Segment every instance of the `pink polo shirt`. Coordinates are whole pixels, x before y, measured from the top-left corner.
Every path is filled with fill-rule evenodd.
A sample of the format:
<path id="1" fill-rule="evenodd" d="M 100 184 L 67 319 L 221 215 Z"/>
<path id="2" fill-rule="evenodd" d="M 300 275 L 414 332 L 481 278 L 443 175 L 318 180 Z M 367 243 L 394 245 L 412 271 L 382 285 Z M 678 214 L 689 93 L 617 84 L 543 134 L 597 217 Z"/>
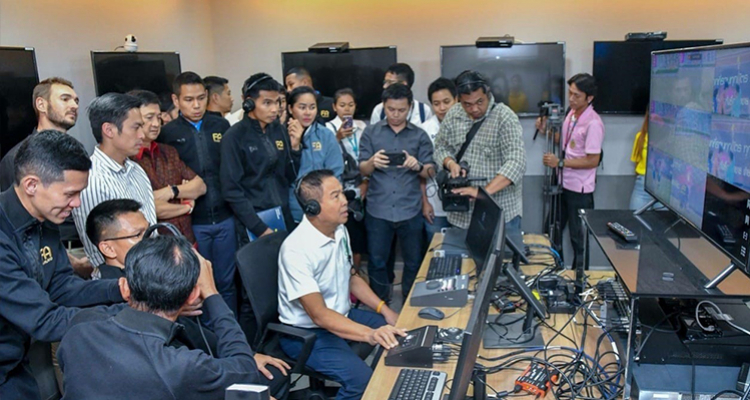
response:
<path id="1" fill-rule="evenodd" d="M 577 159 L 582 158 L 589 154 L 600 154 L 604 137 L 604 128 L 602 120 L 590 105 L 577 120 L 573 120 L 574 110 L 570 111 L 566 117 L 563 126 L 562 144 L 565 149 L 565 159 Z M 578 193 L 590 193 L 594 191 L 596 182 L 596 168 L 588 169 L 574 169 L 565 167 L 563 171 L 563 188 Z"/>

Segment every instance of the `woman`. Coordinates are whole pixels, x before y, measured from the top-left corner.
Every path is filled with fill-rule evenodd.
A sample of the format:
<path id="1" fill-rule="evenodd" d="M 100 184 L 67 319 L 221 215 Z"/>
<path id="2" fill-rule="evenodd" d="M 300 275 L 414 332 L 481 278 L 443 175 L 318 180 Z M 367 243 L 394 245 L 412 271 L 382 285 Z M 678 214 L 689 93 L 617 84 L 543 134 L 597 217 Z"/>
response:
<path id="1" fill-rule="evenodd" d="M 354 204 L 361 207 L 366 196 L 368 181 L 361 176 L 358 165 L 359 153 L 359 145 L 362 134 L 366 126 L 365 122 L 352 118 L 356 111 L 356 104 L 354 92 L 348 88 L 335 91 L 333 109 L 337 116 L 332 120 L 326 123 L 326 127 L 336 134 L 336 138 L 345 155 L 345 170 L 343 180 L 344 189 L 355 193 Z M 361 264 L 361 254 L 367 253 L 367 242 L 364 221 L 356 221 L 351 214 L 346 224 L 352 244 L 353 260 L 354 268 L 359 268 Z"/>
<path id="2" fill-rule="evenodd" d="M 289 135 L 295 137 L 301 137 L 302 151 L 300 166 L 297 175 L 297 181 L 310 171 L 321 169 L 331 169 L 336 177 L 340 179 L 344 169 L 342 154 L 335 136 L 332 132 L 316 121 L 318 111 L 315 91 L 309 87 L 297 87 L 287 95 L 287 126 Z M 303 213 L 301 207 L 294 194 L 295 183 L 289 188 L 290 209 L 295 222 L 299 223 L 302 219 Z"/>
<path id="3" fill-rule="evenodd" d="M 630 160 L 636 164 L 635 170 L 636 174 L 636 178 L 630 201 L 630 209 L 637 210 L 644 206 L 654 198 L 645 191 L 645 179 L 648 143 L 649 111 L 647 111 L 640 131 L 636 135 Z M 654 207 L 661 206 L 658 202 Z"/>

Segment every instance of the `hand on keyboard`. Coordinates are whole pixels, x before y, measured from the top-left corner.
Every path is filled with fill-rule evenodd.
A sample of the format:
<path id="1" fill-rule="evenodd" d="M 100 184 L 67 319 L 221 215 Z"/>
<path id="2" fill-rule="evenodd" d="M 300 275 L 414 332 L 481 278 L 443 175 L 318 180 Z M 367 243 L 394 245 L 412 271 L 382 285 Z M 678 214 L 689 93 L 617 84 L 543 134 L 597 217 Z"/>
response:
<path id="1" fill-rule="evenodd" d="M 371 345 L 379 344 L 386 349 L 390 350 L 398 345 L 398 341 L 395 336 L 400 336 L 405 337 L 407 334 L 405 329 L 396 328 L 390 325 L 385 325 L 377 329 L 371 330 L 366 341 Z"/>

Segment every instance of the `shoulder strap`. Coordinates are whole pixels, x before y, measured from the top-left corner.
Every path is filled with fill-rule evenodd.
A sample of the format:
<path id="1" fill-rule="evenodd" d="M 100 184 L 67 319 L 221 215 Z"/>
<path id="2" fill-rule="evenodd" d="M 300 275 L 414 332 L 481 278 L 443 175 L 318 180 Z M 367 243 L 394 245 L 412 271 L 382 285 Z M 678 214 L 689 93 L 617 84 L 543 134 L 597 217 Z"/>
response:
<path id="1" fill-rule="evenodd" d="M 419 107 L 420 119 L 421 123 L 424 123 L 425 121 L 425 107 L 424 103 L 419 102 Z"/>
<path id="2" fill-rule="evenodd" d="M 381 108 L 380 120 L 382 120 L 386 118 L 384 109 L 384 105 L 382 109 Z"/>
<path id="3" fill-rule="evenodd" d="M 456 162 L 460 162 L 463 156 L 469 145 L 483 124 L 489 117 L 489 113 L 494 110 L 495 104 L 493 104 L 492 108 L 488 112 L 484 119 L 480 120 L 480 121 L 473 124 L 469 132 L 467 133 L 466 138 L 458 153 L 456 155 Z"/>

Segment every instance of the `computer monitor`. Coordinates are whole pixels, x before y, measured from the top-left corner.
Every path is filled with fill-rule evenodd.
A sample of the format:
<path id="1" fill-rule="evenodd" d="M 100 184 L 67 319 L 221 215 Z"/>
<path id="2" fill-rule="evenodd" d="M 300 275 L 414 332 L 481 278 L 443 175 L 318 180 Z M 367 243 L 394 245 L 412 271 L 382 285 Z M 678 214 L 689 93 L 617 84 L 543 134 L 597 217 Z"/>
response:
<path id="1" fill-rule="evenodd" d="M 91 56 L 93 67 L 95 88 L 97 97 L 110 92 L 123 93 L 136 89 L 148 90 L 153 92 L 161 98 L 171 98 L 173 81 L 181 72 L 180 54 L 176 52 L 139 52 L 135 53 L 121 52 L 106 52 L 92 51 Z"/>
<path id="2" fill-rule="evenodd" d="M 10 47 L 0 47 L 0 88 L 0 157 L 4 156 L 10 149 L 29 135 L 37 125 L 37 120 L 32 101 L 32 94 L 34 88 L 39 82 L 34 48 Z"/>
<path id="3" fill-rule="evenodd" d="M 490 249 L 493 243 L 493 235 L 496 229 L 497 225 L 504 225 L 502 210 L 499 204 L 488 194 L 484 188 L 479 187 L 477 196 L 475 200 L 469 227 L 466 233 L 466 237 L 465 242 L 470 255 L 475 263 L 477 275 L 481 273 Z"/>
<path id="4" fill-rule="evenodd" d="M 503 259 L 505 240 L 505 231 L 503 223 L 498 223 L 495 227 L 491 245 L 493 250 L 487 258 L 485 266 L 479 276 L 476 289 L 476 293 L 468 323 L 465 329 L 460 352 L 453 378 L 448 400 L 464 400 L 470 383 L 472 379 L 474 367 L 482 339 L 489 310 L 489 306 L 495 284 L 499 275 Z M 499 216 L 502 221 L 502 209 Z M 476 385 L 475 391 L 479 389 Z M 483 386 L 481 390 L 485 390 Z"/>

